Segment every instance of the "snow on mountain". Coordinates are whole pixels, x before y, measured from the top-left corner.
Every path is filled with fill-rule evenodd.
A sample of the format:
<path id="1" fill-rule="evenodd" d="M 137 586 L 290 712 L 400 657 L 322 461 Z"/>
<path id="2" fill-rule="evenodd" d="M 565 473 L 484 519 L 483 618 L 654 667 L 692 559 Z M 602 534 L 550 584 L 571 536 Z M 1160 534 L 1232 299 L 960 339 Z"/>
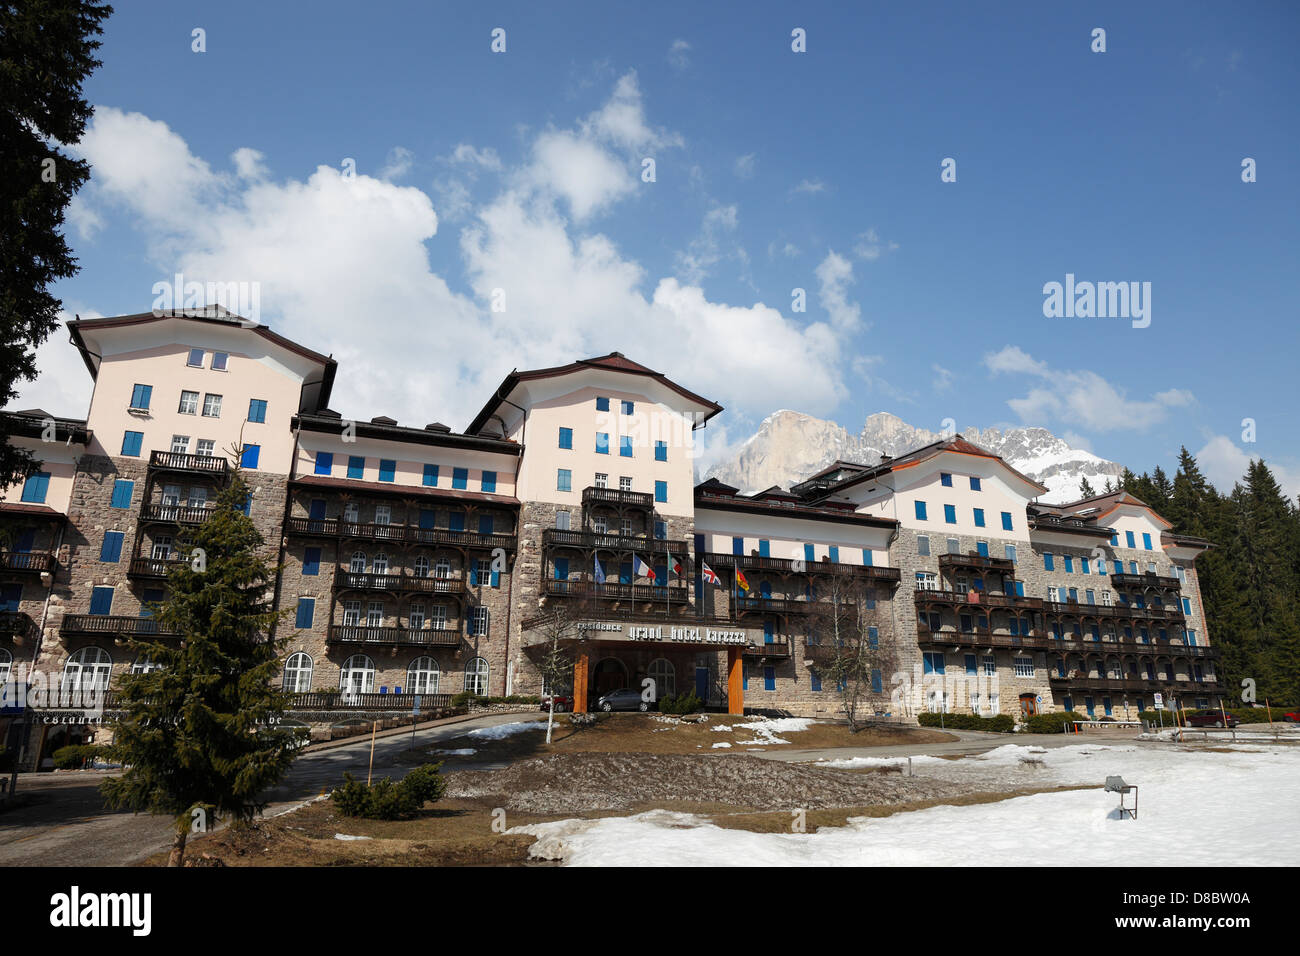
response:
<path id="1" fill-rule="evenodd" d="M 913 426 L 888 412 L 870 415 L 856 436 L 835 422 L 784 409 L 769 416 L 733 457 L 713 465 L 704 474 L 740 488 L 743 493 L 752 493 L 776 485 L 788 487 L 837 460 L 875 465 L 883 455 L 897 456 L 943 438 L 944 434 Z M 1078 499 L 1081 480 L 1085 476 L 1098 492 L 1107 478 L 1121 475 L 1123 466 L 1076 448 L 1041 427 L 1003 429 L 961 429 L 962 437 L 1004 458 L 1011 466 L 1050 488 L 1041 501 L 1062 502 Z"/>

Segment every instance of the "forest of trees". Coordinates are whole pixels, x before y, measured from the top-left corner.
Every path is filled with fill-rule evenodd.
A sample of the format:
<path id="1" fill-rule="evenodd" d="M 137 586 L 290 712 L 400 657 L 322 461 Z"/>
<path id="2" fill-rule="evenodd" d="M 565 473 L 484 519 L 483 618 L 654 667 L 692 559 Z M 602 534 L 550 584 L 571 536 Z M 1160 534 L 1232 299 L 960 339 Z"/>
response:
<path id="1" fill-rule="evenodd" d="M 1230 494 L 1220 494 L 1203 476 L 1194 457 L 1183 447 L 1172 482 L 1161 468 L 1139 476 L 1126 469 L 1115 486 L 1108 481 L 1102 492 L 1119 488 L 1133 494 L 1172 522 L 1174 532 L 1205 538 L 1214 546 L 1195 561 L 1205 606 L 1210 642 L 1221 650 L 1220 678 L 1228 682 L 1231 698 L 1240 699 L 1243 678 L 1255 679 L 1257 701 L 1292 705 L 1300 703 L 1300 510 L 1283 491 L 1263 460 L 1254 460 Z M 1086 497 L 1095 492 L 1085 480 L 1081 493 Z"/>

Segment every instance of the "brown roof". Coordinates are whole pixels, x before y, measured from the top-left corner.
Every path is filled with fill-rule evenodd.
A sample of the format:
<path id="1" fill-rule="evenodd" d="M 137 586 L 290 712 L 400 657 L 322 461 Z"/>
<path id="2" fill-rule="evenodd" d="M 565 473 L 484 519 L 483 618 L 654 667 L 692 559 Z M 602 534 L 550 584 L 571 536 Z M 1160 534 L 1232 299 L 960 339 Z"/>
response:
<path id="1" fill-rule="evenodd" d="M 0 512 L 10 513 L 25 514 L 60 520 L 66 519 L 67 515 L 46 505 L 15 502 L 6 502 L 0 501 Z"/>

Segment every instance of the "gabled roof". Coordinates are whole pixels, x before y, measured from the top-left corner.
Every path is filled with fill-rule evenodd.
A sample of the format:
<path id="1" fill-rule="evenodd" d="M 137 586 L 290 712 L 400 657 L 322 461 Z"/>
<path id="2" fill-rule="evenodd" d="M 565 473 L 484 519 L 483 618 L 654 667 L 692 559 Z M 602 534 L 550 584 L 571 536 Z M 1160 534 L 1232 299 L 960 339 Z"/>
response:
<path id="1" fill-rule="evenodd" d="M 489 419 L 520 383 L 563 376 L 586 370 L 605 370 L 652 378 L 688 400 L 701 406 L 706 410 L 705 421 L 722 411 L 721 406 L 679 385 L 660 373 L 629 359 L 620 352 L 612 352 L 607 355 L 578 361 L 562 366 L 524 371 L 515 370 L 508 374 L 489 400 L 466 429 L 466 434 L 476 434 L 484 427 Z"/>
<path id="2" fill-rule="evenodd" d="M 1171 523 L 1145 502 L 1128 492 L 1120 489 L 1064 504 L 1038 506 L 1045 510 L 1050 509 L 1062 517 L 1088 518 L 1099 523 L 1103 522 L 1113 513 L 1123 507 L 1134 507 L 1146 510 L 1167 529 L 1173 527 Z"/>
<path id="3" fill-rule="evenodd" d="M 291 419 L 291 427 L 305 431 L 339 435 L 350 423 L 358 437 L 423 445 L 458 448 L 519 456 L 522 447 L 512 440 L 481 436 L 456 434 L 434 423 L 423 428 L 400 426 L 391 418 L 379 417 L 367 422 L 347 422 L 336 412 L 327 409 L 325 414 L 300 413 Z"/>

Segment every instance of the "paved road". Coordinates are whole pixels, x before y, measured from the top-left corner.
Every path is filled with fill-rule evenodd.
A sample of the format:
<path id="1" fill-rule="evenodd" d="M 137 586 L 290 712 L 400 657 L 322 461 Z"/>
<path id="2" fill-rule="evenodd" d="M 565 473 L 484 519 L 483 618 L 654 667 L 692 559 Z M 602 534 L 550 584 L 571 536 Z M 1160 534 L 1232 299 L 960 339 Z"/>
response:
<path id="1" fill-rule="evenodd" d="M 58 866 L 126 866 L 168 847 L 172 841 L 171 821 L 157 816 L 104 810 L 97 788 L 109 771 L 81 771 L 19 775 L 18 792 L 32 798 L 29 804 L 0 813 L 0 867 L 31 865 Z M 345 771 L 364 778 L 370 759 L 370 738 L 359 737 L 355 741 L 300 756 L 282 784 L 270 791 L 270 815 L 318 795 L 323 789 L 341 781 Z M 428 745 L 460 735 L 472 729 L 530 719 L 530 714 L 496 714 L 416 731 L 416 744 Z M 375 746 L 375 777 L 401 775 L 410 767 L 396 763 L 396 757 L 412 745 L 410 731 L 377 739 Z"/>

